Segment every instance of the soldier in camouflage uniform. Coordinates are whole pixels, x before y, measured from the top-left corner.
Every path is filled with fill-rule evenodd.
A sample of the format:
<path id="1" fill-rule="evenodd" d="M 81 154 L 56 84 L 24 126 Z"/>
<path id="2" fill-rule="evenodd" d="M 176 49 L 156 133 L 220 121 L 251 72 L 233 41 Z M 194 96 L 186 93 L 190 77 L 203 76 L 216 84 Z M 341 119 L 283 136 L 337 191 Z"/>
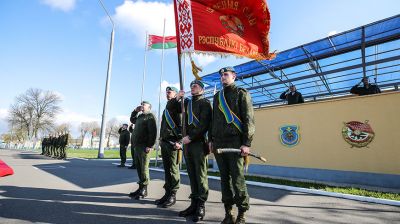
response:
<path id="1" fill-rule="evenodd" d="M 56 143 L 56 157 L 57 159 L 61 159 L 61 150 L 63 139 L 61 131 L 58 135 Z"/>
<path id="2" fill-rule="evenodd" d="M 130 138 L 130 132 L 126 129 L 128 128 L 128 124 L 123 124 L 121 128 L 119 128 L 118 132 L 120 136 L 119 135 L 120 153 L 120 157 L 121 161 L 120 165 L 117 166 L 119 167 L 125 167 L 126 158 L 126 154 L 127 148 L 129 144 Z M 133 158 L 134 160 L 134 155 Z M 134 161 L 133 162 L 134 164 Z"/>
<path id="3" fill-rule="evenodd" d="M 250 151 L 251 144 L 255 130 L 254 113 L 251 97 L 248 91 L 235 85 L 236 73 L 232 67 L 227 67 L 220 70 L 221 82 L 223 85 L 223 90 L 218 91 L 214 96 L 213 103 L 213 116 L 211 133 L 209 131 L 210 147 L 213 151 L 220 171 L 221 181 L 222 200 L 225 208 L 225 217 L 222 223 L 245 223 L 245 213 L 249 208 L 249 198 L 245 182 L 244 171 L 244 156 L 247 156 Z M 220 148 L 236 148 L 241 150 L 241 154 L 230 153 L 222 154 L 217 154 L 215 150 Z M 232 211 L 232 207 L 235 203 L 238 208 L 238 213 L 236 221 Z"/>
<path id="4" fill-rule="evenodd" d="M 147 188 L 150 179 L 149 174 L 149 164 L 150 158 L 148 154 L 153 147 L 155 143 L 157 135 L 157 131 L 156 120 L 154 116 L 151 112 L 151 105 L 148 101 L 143 101 L 141 105 L 136 108 L 131 114 L 130 120 L 135 126 L 131 137 L 134 150 L 134 155 L 135 163 L 137 168 L 137 172 L 139 179 L 138 183 L 139 187 L 136 191 L 129 194 L 130 197 L 138 200 L 144 198 L 148 195 Z"/>
<path id="5" fill-rule="evenodd" d="M 56 138 L 55 133 L 52 137 L 51 135 L 50 142 L 50 152 L 49 157 L 53 157 L 55 154 L 55 146 Z"/>
<path id="6" fill-rule="evenodd" d="M 187 117 L 186 128 L 186 136 L 183 137 L 182 142 L 184 146 L 184 152 L 187 169 L 190 181 L 191 191 L 189 198 L 191 199 L 191 203 L 189 207 L 179 213 L 179 216 L 184 217 L 193 215 L 192 221 L 197 222 L 205 217 L 205 202 L 208 197 L 208 181 L 207 177 L 209 148 L 207 143 L 206 134 L 211 124 L 212 110 L 210 101 L 203 97 L 204 89 L 204 85 L 200 80 L 195 80 L 190 83 L 192 99 L 185 99 L 185 116 Z M 185 91 L 180 91 L 177 98 L 175 106 L 181 113 L 181 104 L 178 100 L 182 99 L 184 95 Z"/>
<path id="7" fill-rule="evenodd" d="M 44 139 L 46 139 L 45 144 L 45 155 L 48 156 L 49 156 L 50 152 L 50 147 L 51 135 L 49 134 L 47 138 Z"/>
<path id="8" fill-rule="evenodd" d="M 42 140 L 42 144 L 41 142 L 42 147 L 42 151 L 41 155 L 45 155 L 46 145 L 47 139 L 45 136 Z"/>
<path id="9" fill-rule="evenodd" d="M 178 90 L 174 87 L 166 87 L 166 96 L 168 101 L 165 109 L 163 113 L 161 125 L 160 130 L 160 142 L 163 165 L 165 178 L 165 182 L 164 186 L 165 192 L 164 196 L 156 201 L 156 204 L 162 207 L 166 208 L 171 206 L 176 203 L 176 193 L 179 188 L 180 182 L 180 178 L 179 167 L 176 162 L 178 154 L 178 149 L 180 148 L 181 132 L 181 121 L 178 109 L 179 108 L 173 107 Z"/>
<path id="10" fill-rule="evenodd" d="M 69 136 L 68 132 L 65 132 L 64 136 L 63 134 L 62 137 L 61 152 L 61 159 L 66 159 L 67 157 L 67 155 L 66 148 L 68 144 L 68 140 Z"/>

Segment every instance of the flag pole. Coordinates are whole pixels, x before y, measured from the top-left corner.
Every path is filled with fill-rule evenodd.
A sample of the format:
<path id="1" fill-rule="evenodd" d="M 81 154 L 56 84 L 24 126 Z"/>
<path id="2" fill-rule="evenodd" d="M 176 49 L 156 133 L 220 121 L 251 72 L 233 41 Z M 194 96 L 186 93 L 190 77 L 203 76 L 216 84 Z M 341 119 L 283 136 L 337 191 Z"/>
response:
<path id="1" fill-rule="evenodd" d="M 186 55 L 184 55 L 183 60 L 183 82 L 185 85 L 186 81 Z M 182 167 L 182 162 L 186 162 L 183 160 L 182 159 L 182 154 L 181 156 L 181 160 L 179 165 L 179 169 L 183 168 Z M 182 143 L 182 151 L 186 150 L 185 149 L 185 147 Z M 183 115 L 184 111 L 182 114 L 182 117 L 186 117 L 184 113 Z M 184 96 L 182 100 L 184 103 Z M 184 137 L 183 135 L 182 137 Z M 182 122 L 183 124 L 183 121 Z M 179 158 L 179 155 L 178 156 Z"/>
<path id="2" fill-rule="evenodd" d="M 140 104 L 142 103 L 143 99 L 144 89 L 144 85 L 146 74 L 146 68 L 147 56 L 148 40 L 148 32 L 146 31 L 145 43 L 144 54 L 144 62 L 143 75 L 142 82 L 141 97 Z"/>
<path id="3" fill-rule="evenodd" d="M 112 60 L 114 44 L 114 31 L 115 25 L 114 27 L 114 22 L 109 14 L 102 1 L 100 0 L 99 0 L 110 21 L 112 24 L 112 29 L 110 43 L 108 62 L 106 83 L 103 107 L 103 109 L 101 127 L 100 140 L 99 144 L 98 157 L 100 159 L 104 158 L 104 146 L 103 146 L 105 138 L 106 126 L 106 122 L 109 93 L 109 90 L 112 71 Z"/>
<path id="4" fill-rule="evenodd" d="M 185 114 L 186 114 L 184 105 L 184 101 L 182 98 L 181 102 L 182 120 L 182 137 L 185 137 L 186 135 L 185 118 L 186 118 Z M 180 90 L 184 90 L 183 76 L 182 73 L 181 58 L 182 54 L 178 53 L 178 62 L 179 76 L 180 86 Z M 181 163 L 182 159 L 182 153 L 184 145 L 182 143 L 182 149 L 178 151 L 177 159 L 176 163 L 179 164 Z"/>
<path id="5" fill-rule="evenodd" d="M 156 139 L 159 139 L 159 138 L 161 126 L 161 100 L 162 88 L 161 90 L 162 85 L 162 81 L 164 70 L 164 58 L 165 40 L 165 30 L 166 20 L 164 17 L 163 32 L 163 36 L 162 49 L 161 66 L 161 70 L 159 87 L 159 91 L 158 108 L 158 138 Z M 155 165 L 157 168 L 159 149 L 159 140 L 158 141 L 156 148 L 156 158 Z"/>
<path id="6" fill-rule="evenodd" d="M 183 78 L 182 75 L 181 56 L 181 52 L 180 47 L 181 49 L 180 38 L 180 33 L 178 27 L 178 21 L 177 16 L 178 12 L 176 3 L 178 2 L 174 0 L 174 9 L 176 26 L 177 44 L 178 67 L 179 71 L 180 90 L 183 90 L 184 88 Z M 182 110 L 181 110 L 183 115 L 182 118 L 182 136 L 185 137 L 186 135 L 185 120 L 186 116 L 183 116 L 186 114 L 184 104 L 184 100 L 181 100 L 181 106 Z M 179 150 L 178 149 L 178 153 L 176 163 L 180 165 L 182 158 L 182 153 L 183 149 Z"/>

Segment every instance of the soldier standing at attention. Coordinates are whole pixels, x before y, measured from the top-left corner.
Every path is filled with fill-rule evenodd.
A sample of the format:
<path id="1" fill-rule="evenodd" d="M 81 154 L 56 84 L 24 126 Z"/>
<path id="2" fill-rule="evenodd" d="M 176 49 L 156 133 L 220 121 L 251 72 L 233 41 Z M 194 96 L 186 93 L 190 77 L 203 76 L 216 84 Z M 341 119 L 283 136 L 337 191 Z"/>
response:
<path id="1" fill-rule="evenodd" d="M 58 136 L 56 142 L 56 154 L 55 158 L 60 159 L 61 159 L 61 150 L 63 138 L 62 136 L 62 132 L 58 133 L 57 132 Z"/>
<path id="2" fill-rule="evenodd" d="M 234 68 L 230 67 L 226 67 L 219 70 L 221 82 L 224 88 L 214 95 L 213 106 L 212 129 L 209 133 L 210 149 L 213 150 L 220 171 L 221 181 L 222 203 L 223 201 L 225 209 L 225 219 L 220 223 L 245 223 L 245 213 L 249 208 L 249 197 L 244 175 L 244 156 L 247 156 L 250 151 L 251 144 L 255 130 L 254 113 L 251 97 L 248 91 L 235 85 L 236 74 Z M 241 150 L 241 154 L 230 153 L 222 154 L 217 154 L 215 150 L 220 148 L 236 148 Z M 231 209 L 235 203 L 238 208 L 238 213 L 236 221 Z"/>
<path id="3" fill-rule="evenodd" d="M 193 80 L 190 85 L 192 98 L 190 99 L 185 99 L 186 114 L 182 115 L 187 117 L 186 127 L 187 135 L 183 137 L 182 142 L 184 146 L 184 152 L 187 169 L 190 181 L 191 191 L 189 198 L 191 199 L 191 203 L 189 207 L 178 213 L 182 217 L 193 216 L 192 221 L 197 222 L 205 217 L 205 203 L 208 198 L 208 181 L 207 177 L 209 148 L 207 143 L 206 134 L 211 124 L 212 108 L 209 100 L 203 97 L 204 89 L 204 84 L 198 80 Z M 181 105 L 178 101 L 184 97 L 184 91 L 180 91 L 177 98 L 177 102 L 175 105 L 181 113 Z"/>
<path id="4" fill-rule="evenodd" d="M 130 132 L 126 129 L 128 128 L 128 124 L 123 124 L 121 128 L 118 131 L 119 135 L 120 153 L 120 157 L 121 161 L 120 165 L 117 166 L 119 167 L 125 167 L 126 157 L 127 148 L 129 144 L 130 138 Z"/>
<path id="5" fill-rule="evenodd" d="M 151 112 L 151 104 L 147 101 L 143 101 L 131 114 L 130 120 L 135 126 L 133 130 L 132 137 L 132 142 L 134 149 L 134 157 L 138 175 L 139 179 L 138 183 L 140 187 L 134 192 L 132 192 L 128 195 L 131 197 L 138 200 L 146 197 L 148 193 L 147 188 L 150 179 L 149 174 L 149 164 L 150 158 L 148 154 L 153 147 L 154 146 L 157 134 L 157 130 L 156 121 L 154 116 Z"/>
<path id="6" fill-rule="evenodd" d="M 160 142 L 163 165 L 165 177 L 165 182 L 164 186 L 165 192 L 164 196 L 156 201 L 156 205 L 166 208 L 170 207 L 176 203 L 176 193 L 179 188 L 180 180 L 179 165 L 176 163 L 178 152 L 177 150 L 180 148 L 181 132 L 181 120 L 179 112 L 177 108 L 173 106 L 176 101 L 177 92 L 178 92 L 177 88 L 173 87 L 166 87 L 166 97 L 168 101 L 164 110 L 160 130 Z"/>
<path id="7" fill-rule="evenodd" d="M 64 134 L 61 134 L 60 139 L 61 139 L 60 142 L 61 140 L 60 149 L 60 159 L 65 159 L 67 158 L 66 153 L 66 148 L 68 144 L 68 132 L 64 132 Z"/>
<path id="8" fill-rule="evenodd" d="M 42 147 L 42 153 L 39 155 L 45 155 L 45 151 L 47 139 L 45 136 L 42 140 L 42 145 L 41 143 Z"/>
<path id="9" fill-rule="evenodd" d="M 350 93 L 355 94 L 362 96 L 363 95 L 367 95 L 381 93 L 381 91 L 379 87 L 375 84 L 370 84 L 369 81 L 368 77 L 363 77 L 359 83 L 353 87 L 351 88 Z M 362 82 L 363 86 L 359 86 Z"/>

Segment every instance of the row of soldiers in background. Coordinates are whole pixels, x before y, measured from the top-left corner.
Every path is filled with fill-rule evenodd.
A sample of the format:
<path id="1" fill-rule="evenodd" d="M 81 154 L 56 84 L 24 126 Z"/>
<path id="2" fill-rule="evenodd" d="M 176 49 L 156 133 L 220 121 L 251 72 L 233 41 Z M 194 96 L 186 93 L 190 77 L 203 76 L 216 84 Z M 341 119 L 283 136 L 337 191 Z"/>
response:
<path id="1" fill-rule="evenodd" d="M 369 81 L 368 77 L 363 77 L 360 82 L 351 88 L 350 93 L 359 95 L 359 96 L 375 94 L 381 93 L 381 91 L 379 87 L 375 84 L 370 84 Z M 301 93 L 297 91 L 295 85 L 291 84 L 288 89 L 280 95 L 280 99 L 285 100 L 287 100 L 288 104 L 287 105 L 304 103 L 304 101 L 303 97 Z"/>
<path id="2" fill-rule="evenodd" d="M 249 153 L 255 129 L 254 114 L 250 93 L 246 90 L 235 85 L 236 73 L 232 67 L 226 67 L 219 70 L 221 82 L 224 88 L 214 95 L 213 106 L 204 96 L 204 84 L 200 81 L 196 80 L 191 83 L 191 98 L 184 98 L 184 91 L 179 91 L 174 87 L 167 87 L 166 96 L 168 101 L 163 113 L 160 130 L 160 143 L 165 179 L 164 187 L 165 191 L 164 196 L 154 202 L 163 209 L 170 207 L 176 203 L 176 195 L 180 185 L 180 171 L 177 163 L 178 151 L 183 149 L 188 173 L 190 181 L 191 193 L 189 197 L 191 202 L 188 208 L 178 213 L 180 217 L 192 217 L 192 221 L 197 222 L 205 217 L 205 202 L 207 201 L 209 192 L 207 176 L 208 163 L 208 153 L 213 152 L 217 162 L 221 178 L 221 186 L 222 200 L 225 210 L 225 217 L 221 223 L 233 223 L 240 224 L 245 223 L 245 214 L 249 207 L 249 197 L 244 176 L 244 162 Z M 151 112 L 151 103 L 144 101 L 132 112 L 130 120 L 135 125 L 131 138 L 131 143 L 134 150 L 134 158 L 139 179 L 138 183 L 139 187 L 136 191 L 129 193 L 130 197 L 137 200 L 147 197 L 148 193 L 147 188 L 150 180 L 149 171 L 149 153 L 156 141 L 157 131 L 155 116 Z M 230 152 L 226 153 L 217 153 L 217 149 L 228 148 L 240 149 L 240 154 Z M 181 134 L 181 112 L 188 122 L 185 122 L 187 133 Z M 237 206 L 239 214 L 235 217 L 233 213 L 233 205 Z M 183 100 L 185 111 L 183 112 L 181 106 Z"/>
<path id="3" fill-rule="evenodd" d="M 67 158 L 66 147 L 68 144 L 68 133 L 59 133 L 61 134 L 49 135 L 49 136 L 42 139 L 42 151 L 41 155 L 45 155 L 51 157 L 59 159 L 65 159 Z"/>

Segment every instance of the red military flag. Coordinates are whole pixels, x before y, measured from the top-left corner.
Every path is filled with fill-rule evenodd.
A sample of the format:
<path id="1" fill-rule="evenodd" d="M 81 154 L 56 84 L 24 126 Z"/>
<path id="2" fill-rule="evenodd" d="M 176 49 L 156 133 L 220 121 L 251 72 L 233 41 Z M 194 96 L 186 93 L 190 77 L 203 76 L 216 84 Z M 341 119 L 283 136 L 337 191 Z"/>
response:
<path id="1" fill-rule="evenodd" d="M 163 36 L 149 35 L 149 38 L 148 47 L 152 49 L 162 49 L 163 47 Z M 165 36 L 164 39 L 164 49 L 176 48 L 177 44 L 176 36 Z"/>
<path id="2" fill-rule="evenodd" d="M 269 43 L 270 15 L 266 0 L 174 0 L 176 29 L 178 41 L 178 53 L 196 52 L 202 53 L 232 54 L 255 59 L 270 59 L 275 56 L 269 52 Z"/>

